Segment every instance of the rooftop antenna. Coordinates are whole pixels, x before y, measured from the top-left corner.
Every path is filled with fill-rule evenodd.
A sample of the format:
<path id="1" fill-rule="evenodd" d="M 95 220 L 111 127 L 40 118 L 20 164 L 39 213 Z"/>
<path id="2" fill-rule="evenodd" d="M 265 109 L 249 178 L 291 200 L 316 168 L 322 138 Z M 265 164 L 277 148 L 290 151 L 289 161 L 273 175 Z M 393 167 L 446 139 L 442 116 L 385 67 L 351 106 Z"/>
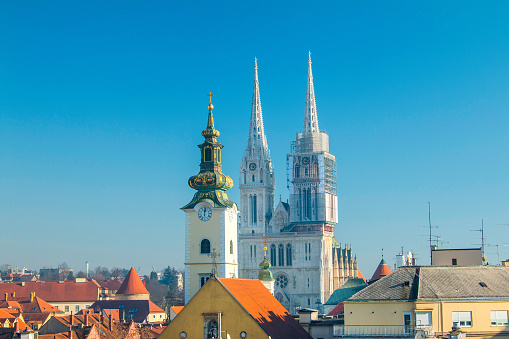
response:
<path id="1" fill-rule="evenodd" d="M 476 232 L 480 232 L 481 234 L 481 245 L 482 253 L 483 257 L 485 253 L 484 250 L 485 244 L 484 229 L 483 218 L 481 221 L 481 228 L 476 230 L 470 230 Z"/>
<path id="2" fill-rule="evenodd" d="M 432 266 L 432 251 L 434 248 L 433 243 L 433 239 L 432 228 L 438 228 L 438 226 L 432 226 L 431 223 L 431 217 L 430 206 L 430 202 L 428 202 L 428 226 L 420 226 L 429 228 L 429 235 L 427 235 L 428 237 L 430 252 L 430 263 Z"/>

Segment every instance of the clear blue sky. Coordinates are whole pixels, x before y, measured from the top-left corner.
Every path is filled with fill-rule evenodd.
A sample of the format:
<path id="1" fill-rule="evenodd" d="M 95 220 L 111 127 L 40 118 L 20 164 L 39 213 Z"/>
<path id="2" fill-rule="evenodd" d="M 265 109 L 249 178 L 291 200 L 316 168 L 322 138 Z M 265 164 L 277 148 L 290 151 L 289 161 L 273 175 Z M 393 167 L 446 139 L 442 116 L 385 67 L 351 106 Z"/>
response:
<path id="1" fill-rule="evenodd" d="M 224 172 L 237 181 L 248 130 L 255 56 L 258 60 L 265 129 L 277 177 L 277 195 L 287 199 L 285 160 L 290 144 L 303 125 L 308 49 L 312 54 L 319 126 L 330 133 L 330 150 L 337 158 L 340 218 L 335 234 L 339 242 L 352 244 L 364 276 L 370 277 L 381 258 L 381 247 L 391 268 L 400 246 L 417 251 L 421 265 L 429 262 L 426 231 L 428 200 L 432 208 L 432 222 L 448 247 L 471 247 L 480 241 L 476 230 L 484 219 L 488 244 L 499 245 L 500 259 L 509 257 L 509 238 L 509 214 L 509 23 L 509 4 L 505 1 L 476 2 L 464 1 L 331 1 L 327 2 L 273 1 L 161 1 L 139 2 L 126 1 L 56 2 L 1 1 L 0 5 L 0 205 L 1 262 L 36 269 L 65 261 L 77 270 L 84 269 L 86 260 L 93 266 L 141 267 L 142 275 L 169 265 L 184 267 L 184 213 L 178 209 L 191 199 L 194 191 L 186 185 L 188 177 L 198 172 L 200 133 L 205 128 L 209 90 L 214 93 L 216 126 L 222 134 Z M 496 261 L 496 247 L 486 247 L 490 261 Z M 239 192 L 236 184 L 229 194 L 237 202 Z"/>

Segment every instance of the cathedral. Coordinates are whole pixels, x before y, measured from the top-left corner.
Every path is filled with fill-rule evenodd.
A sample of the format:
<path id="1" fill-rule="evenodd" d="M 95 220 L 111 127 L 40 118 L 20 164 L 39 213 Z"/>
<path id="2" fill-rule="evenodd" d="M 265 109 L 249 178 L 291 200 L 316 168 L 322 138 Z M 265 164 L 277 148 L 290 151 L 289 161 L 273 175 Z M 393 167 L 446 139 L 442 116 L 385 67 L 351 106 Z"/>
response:
<path id="1" fill-rule="evenodd" d="M 303 129 L 291 144 L 291 153 L 287 155 L 289 202 L 279 201 L 276 209 L 274 199 L 275 184 L 274 169 L 264 129 L 258 78 L 257 60 L 255 59 L 254 83 L 250 123 L 247 142 L 240 169 L 239 186 L 240 190 L 239 245 L 238 251 L 239 265 L 238 273 L 240 278 L 257 278 L 264 245 L 268 248 L 268 255 L 275 281 L 274 295 L 291 313 L 295 313 L 296 309 L 308 307 L 321 308 L 335 290 L 341 286 L 350 278 L 358 278 L 357 261 L 349 246 L 341 247 L 334 237 L 335 226 L 338 222 L 338 207 L 335 156 L 329 153 L 329 135 L 319 129 L 312 73 L 311 58 L 309 53 L 308 67 L 307 89 Z"/>

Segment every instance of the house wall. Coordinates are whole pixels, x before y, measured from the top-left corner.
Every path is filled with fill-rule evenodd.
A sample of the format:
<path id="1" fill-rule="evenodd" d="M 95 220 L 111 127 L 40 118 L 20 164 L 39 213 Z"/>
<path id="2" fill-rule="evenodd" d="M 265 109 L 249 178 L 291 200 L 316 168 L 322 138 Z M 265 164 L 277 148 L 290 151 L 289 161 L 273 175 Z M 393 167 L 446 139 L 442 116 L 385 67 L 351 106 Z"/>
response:
<path id="1" fill-rule="evenodd" d="M 92 300 L 94 301 L 81 301 L 77 302 L 77 301 L 55 302 L 47 302 L 51 305 L 58 308 L 59 310 L 63 311 L 65 315 L 69 315 L 72 314 L 70 313 L 75 314 L 81 310 L 87 308 L 88 308 L 97 300 Z M 66 310 L 66 306 L 68 306 L 70 310 L 66 311 Z M 76 307 L 80 308 L 78 309 L 78 311 Z"/>
<path id="2" fill-rule="evenodd" d="M 345 311 L 344 313 L 345 325 L 404 325 L 403 316 L 403 312 L 410 312 L 413 325 L 415 322 L 415 312 L 432 312 L 432 323 L 435 333 L 446 333 L 450 332 L 453 325 L 452 320 L 452 311 L 468 311 L 472 312 L 472 327 L 462 327 L 462 330 L 470 335 L 482 338 L 487 338 L 497 335 L 497 338 L 509 337 L 509 327 L 505 326 L 491 326 L 491 311 L 509 311 L 509 300 L 474 300 L 458 301 L 454 301 L 384 302 L 345 302 Z"/>
<path id="3" fill-rule="evenodd" d="M 464 250 L 458 249 L 456 250 L 438 250 L 432 251 L 432 260 L 433 266 L 451 266 L 453 258 L 457 260 L 457 266 L 473 266 L 482 265 L 482 249 L 472 249 Z"/>
<path id="4" fill-rule="evenodd" d="M 201 288 L 198 292 L 180 312 L 157 339 L 170 339 L 178 338 L 181 331 L 187 332 L 187 338 L 204 338 L 204 317 L 203 313 L 213 313 L 222 312 L 222 330 L 227 332 L 222 334 L 224 339 L 227 333 L 232 338 L 239 338 L 240 331 L 245 331 L 248 338 L 270 338 L 253 319 L 225 289 L 217 280 L 209 280 L 202 290 Z"/>
<path id="5" fill-rule="evenodd" d="M 149 323 L 158 322 L 162 322 L 166 321 L 167 317 L 167 314 L 158 312 L 159 313 L 151 313 L 147 316 L 147 320 Z"/>

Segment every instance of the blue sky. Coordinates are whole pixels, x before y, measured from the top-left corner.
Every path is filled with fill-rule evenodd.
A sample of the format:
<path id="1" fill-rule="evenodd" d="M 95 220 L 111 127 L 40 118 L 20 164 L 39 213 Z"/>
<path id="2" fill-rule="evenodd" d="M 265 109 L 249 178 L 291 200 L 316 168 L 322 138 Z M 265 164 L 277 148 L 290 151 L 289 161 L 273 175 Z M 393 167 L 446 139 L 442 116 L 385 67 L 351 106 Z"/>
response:
<path id="1" fill-rule="evenodd" d="M 428 200 L 431 204 L 433 222 L 448 248 L 471 247 L 480 242 L 477 230 L 484 219 L 490 262 L 497 261 L 495 245 L 499 245 L 500 259 L 508 257 L 509 219 L 509 136 L 509 3 L 501 1 L 482 2 L 458 1 L 357 1 L 303 2 L 297 1 L 147 2 L 121 1 L 76 3 L 78 2 L 0 2 L 0 231 L 2 235 L 1 262 L 36 269 L 66 261 L 77 270 L 84 269 L 86 260 L 93 266 L 140 267 L 142 274 L 168 266 L 184 267 L 184 213 L 178 209 L 191 199 L 194 191 L 187 186 L 187 178 L 198 172 L 201 131 L 205 128 L 209 90 L 214 93 L 216 127 L 221 131 L 224 172 L 237 181 L 248 130 L 255 56 L 258 61 L 265 129 L 276 173 L 277 196 L 287 199 L 285 160 L 291 142 L 302 128 L 307 76 L 307 51 L 311 50 L 320 128 L 330 132 L 330 150 L 337 158 L 340 218 L 336 231 L 338 242 L 352 244 L 364 276 L 370 277 L 381 258 L 381 247 L 391 268 L 400 246 L 417 253 L 421 265 L 429 262 L 426 232 Z M 238 185 L 228 192 L 232 200 L 238 201 Z"/>

